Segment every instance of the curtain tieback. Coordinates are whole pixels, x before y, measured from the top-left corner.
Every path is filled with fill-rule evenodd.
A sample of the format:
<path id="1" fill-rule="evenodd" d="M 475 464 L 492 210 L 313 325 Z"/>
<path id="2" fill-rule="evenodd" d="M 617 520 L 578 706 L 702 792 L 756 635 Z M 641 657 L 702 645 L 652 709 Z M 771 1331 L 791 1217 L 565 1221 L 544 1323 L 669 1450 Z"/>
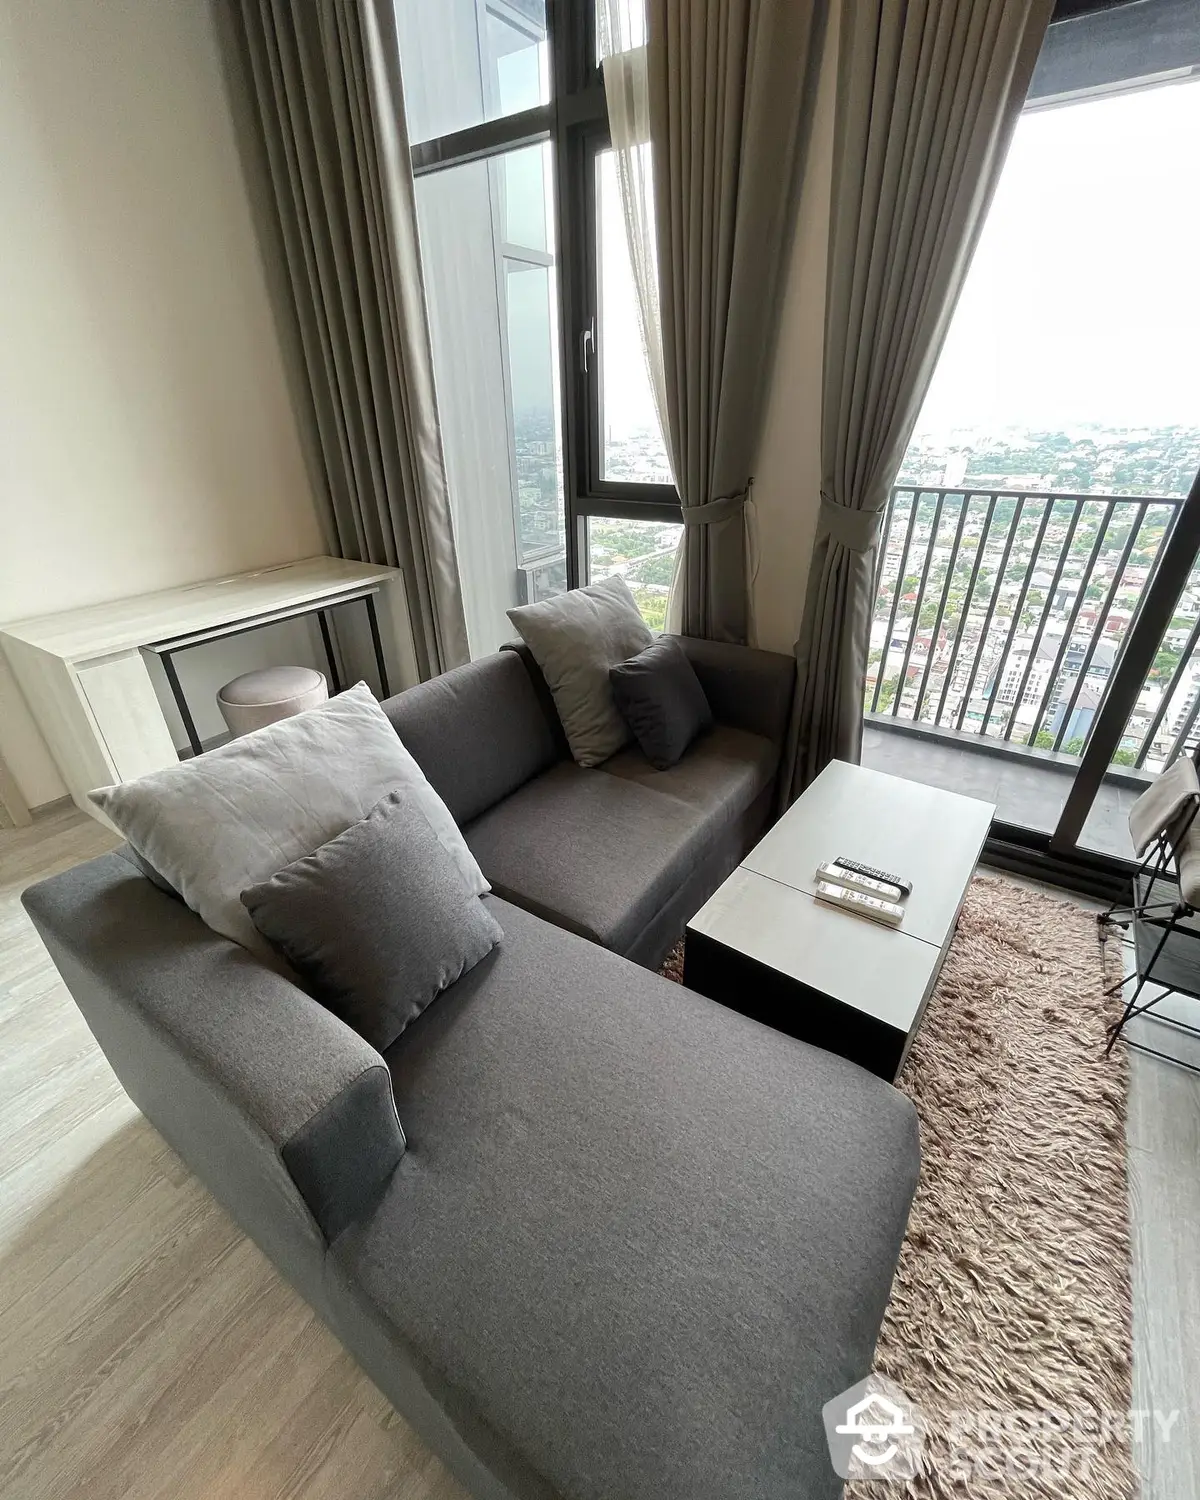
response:
<path id="1" fill-rule="evenodd" d="M 682 507 L 682 516 L 685 526 L 692 526 L 714 524 L 730 519 L 742 512 L 749 500 L 754 479 L 750 479 L 743 490 L 719 497 L 700 505 Z"/>
<path id="2" fill-rule="evenodd" d="M 883 512 L 853 508 L 840 504 L 822 493 L 820 503 L 817 537 L 829 536 L 845 549 L 855 553 L 866 554 L 878 544 Z"/>

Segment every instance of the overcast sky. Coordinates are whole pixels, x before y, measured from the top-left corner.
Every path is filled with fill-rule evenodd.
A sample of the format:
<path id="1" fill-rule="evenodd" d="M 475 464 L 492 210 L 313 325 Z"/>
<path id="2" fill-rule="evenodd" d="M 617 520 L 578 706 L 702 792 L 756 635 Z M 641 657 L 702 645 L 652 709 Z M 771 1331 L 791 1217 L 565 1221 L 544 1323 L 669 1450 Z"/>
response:
<path id="1" fill-rule="evenodd" d="M 1200 82 L 1194 81 L 1027 113 L 1022 117 L 918 427 L 918 435 L 960 427 L 1066 427 L 1088 423 L 1116 426 L 1200 425 Z M 623 252 L 623 225 L 611 165 L 604 160 L 602 207 L 606 250 L 606 418 L 617 435 L 645 425 L 652 409 L 634 313 L 632 284 Z"/>
<path id="2" fill-rule="evenodd" d="M 1200 82 L 1192 82 L 1028 113 L 1022 117 L 917 431 L 931 433 L 957 426 L 1065 427 L 1086 421 L 1115 426 L 1200 424 Z"/>

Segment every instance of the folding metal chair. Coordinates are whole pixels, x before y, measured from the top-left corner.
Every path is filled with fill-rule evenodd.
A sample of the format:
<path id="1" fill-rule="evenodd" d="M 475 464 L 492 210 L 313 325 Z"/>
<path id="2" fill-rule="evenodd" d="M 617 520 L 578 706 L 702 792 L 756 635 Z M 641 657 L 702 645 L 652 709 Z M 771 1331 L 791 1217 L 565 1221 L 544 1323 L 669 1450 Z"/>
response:
<path id="1" fill-rule="evenodd" d="M 1127 1045 L 1200 1073 L 1200 1067 L 1128 1037 L 1126 1030 L 1131 1021 L 1154 1010 L 1173 994 L 1200 1000 L 1200 886 L 1192 862 L 1200 866 L 1200 793 L 1199 789 L 1182 810 L 1158 831 L 1133 878 L 1133 904 L 1116 903 L 1098 917 L 1103 943 L 1110 927 L 1132 928 L 1133 970 L 1106 990 L 1111 996 L 1135 981 L 1119 1019 L 1108 1028 L 1105 1055 L 1110 1055 L 1117 1041 L 1123 1037 Z M 1154 1018 L 1190 1035 L 1200 1036 L 1200 1030 L 1171 1015 Z M 1143 1000 L 1147 985 L 1154 986 L 1154 994 Z M 1131 813 L 1131 832 L 1137 813 Z M 1188 972 L 1194 967 L 1194 981 Z"/>

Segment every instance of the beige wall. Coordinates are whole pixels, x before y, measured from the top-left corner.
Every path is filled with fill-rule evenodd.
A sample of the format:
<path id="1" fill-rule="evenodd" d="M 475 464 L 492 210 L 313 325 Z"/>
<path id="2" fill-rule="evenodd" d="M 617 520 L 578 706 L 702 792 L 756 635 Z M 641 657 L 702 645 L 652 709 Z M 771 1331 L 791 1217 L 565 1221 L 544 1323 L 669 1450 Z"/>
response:
<path id="1" fill-rule="evenodd" d="M 784 300 L 781 307 L 779 338 L 765 424 L 754 469 L 754 507 L 751 520 L 752 566 L 755 570 L 752 591 L 756 643 L 765 648 L 790 653 L 799 634 L 820 489 L 821 370 L 823 350 L 824 297 L 831 182 L 837 5 L 828 28 L 809 156 Z"/>
<path id="2" fill-rule="evenodd" d="M 285 383 L 206 5 L 202 0 L 0 0 L 0 620 L 44 613 L 322 552 L 322 544 Z M 0 747 L 30 804 L 62 795 L 60 780 L 7 672 L 0 663 Z"/>

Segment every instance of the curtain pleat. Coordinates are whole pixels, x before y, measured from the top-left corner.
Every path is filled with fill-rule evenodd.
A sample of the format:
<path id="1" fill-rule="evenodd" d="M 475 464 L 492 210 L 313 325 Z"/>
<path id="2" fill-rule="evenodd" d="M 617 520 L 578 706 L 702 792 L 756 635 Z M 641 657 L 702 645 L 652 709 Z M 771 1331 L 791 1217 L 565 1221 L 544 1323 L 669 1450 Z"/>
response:
<path id="1" fill-rule="evenodd" d="M 827 0 L 647 0 L 647 62 L 666 415 L 664 432 L 684 513 L 683 553 L 672 615 L 686 633 L 744 643 L 749 626 L 746 519 L 753 461 L 764 416 L 766 391 L 803 161 L 810 131 Z"/>
<path id="2" fill-rule="evenodd" d="M 1052 10 L 1054 0 L 921 0 L 898 6 L 890 0 L 844 0 L 839 45 L 823 369 L 822 486 L 801 633 L 796 648 L 799 673 L 788 793 L 794 798 L 832 758 L 859 761 L 861 750 L 863 701 L 879 527 L 890 489 L 921 407 L 1019 115 Z"/>
<path id="3" fill-rule="evenodd" d="M 402 574 L 417 666 L 425 678 L 467 660 L 469 653 L 435 395 L 394 13 L 387 0 L 215 0 L 243 152 L 259 192 L 254 193 L 287 347 L 294 352 L 293 388 L 313 460 L 316 493 L 328 547 L 340 556 L 397 567 Z"/>

